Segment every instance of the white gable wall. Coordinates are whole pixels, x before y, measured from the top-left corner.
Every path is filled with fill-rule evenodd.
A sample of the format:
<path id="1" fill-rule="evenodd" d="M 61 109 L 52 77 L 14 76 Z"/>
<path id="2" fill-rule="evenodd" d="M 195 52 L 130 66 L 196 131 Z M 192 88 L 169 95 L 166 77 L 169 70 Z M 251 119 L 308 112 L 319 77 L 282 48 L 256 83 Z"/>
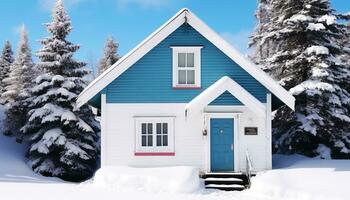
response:
<path id="1" fill-rule="evenodd" d="M 203 136 L 202 132 L 205 128 L 205 114 L 201 113 L 194 117 L 186 118 L 184 112 L 186 104 L 181 103 L 163 104 L 127 104 L 106 104 L 105 112 L 102 112 L 102 119 L 106 120 L 106 124 L 102 122 L 104 133 L 104 138 L 102 142 L 102 165 L 124 165 L 138 167 L 177 166 L 182 165 L 198 167 L 206 171 L 209 165 L 208 160 L 208 154 L 209 136 Z M 238 144 L 235 148 L 236 154 L 235 162 L 238 167 L 237 171 L 245 171 L 246 149 L 250 153 L 254 171 L 266 170 L 271 168 L 271 152 L 269 151 L 271 143 L 269 139 L 271 134 L 266 134 L 266 123 L 265 118 L 257 118 L 256 115 L 244 106 L 225 106 L 225 110 L 240 112 L 238 119 L 238 133 L 235 133 Z M 175 116 L 175 156 L 135 156 L 135 116 Z M 244 126 L 258 126 L 258 136 L 244 136 Z M 218 110 L 213 106 L 209 106 L 207 110 Z"/>

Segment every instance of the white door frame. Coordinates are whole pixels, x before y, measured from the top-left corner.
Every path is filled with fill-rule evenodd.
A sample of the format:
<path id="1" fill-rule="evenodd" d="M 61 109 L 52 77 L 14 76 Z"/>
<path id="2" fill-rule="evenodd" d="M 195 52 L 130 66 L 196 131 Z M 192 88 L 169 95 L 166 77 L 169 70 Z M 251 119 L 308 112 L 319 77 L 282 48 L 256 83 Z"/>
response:
<path id="1" fill-rule="evenodd" d="M 207 149 L 206 156 L 207 160 L 206 163 L 206 167 L 208 172 L 211 172 L 211 145 L 210 120 L 213 118 L 231 118 L 234 120 L 233 129 L 233 135 L 234 155 L 233 153 L 234 159 L 234 171 L 237 172 L 239 168 L 239 147 L 238 149 L 239 141 L 239 117 L 240 113 L 205 113 L 205 121 L 207 133 L 207 145 L 206 143 Z"/>

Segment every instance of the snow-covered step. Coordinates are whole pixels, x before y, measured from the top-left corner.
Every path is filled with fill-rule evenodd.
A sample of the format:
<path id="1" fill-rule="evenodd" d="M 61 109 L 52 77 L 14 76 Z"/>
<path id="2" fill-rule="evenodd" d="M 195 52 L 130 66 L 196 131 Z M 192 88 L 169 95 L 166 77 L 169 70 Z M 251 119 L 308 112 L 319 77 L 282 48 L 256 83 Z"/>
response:
<path id="1" fill-rule="evenodd" d="M 208 177 L 210 178 L 205 178 L 205 181 L 218 181 L 227 182 L 234 181 L 239 182 L 243 182 L 243 180 L 239 178 L 218 178 Z"/>
<path id="2" fill-rule="evenodd" d="M 209 172 L 202 175 L 203 178 L 238 178 L 243 180 L 244 182 L 246 179 L 246 175 L 242 173 L 238 172 Z"/>
<path id="3" fill-rule="evenodd" d="M 206 188 L 214 189 L 218 189 L 233 190 L 241 190 L 245 189 L 245 186 L 237 184 L 210 184 L 206 185 Z"/>
<path id="4" fill-rule="evenodd" d="M 243 175 L 243 173 L 239 172 L 208 172 L 204 174 L 207 175 L 219 175 L 217 176 L 224 175 Z"/>
<path id="5" fill-rule="evenodd" d="M 244 189 L 245 189 L 248 184 L 248 179 L 246 175 L 242 173 L 238 172 L 209 172 L 203 174 L 202 177 L 206 186 L 206 188 L 216 189 L 225 190 L 236 190 L 240 191 Z"/>

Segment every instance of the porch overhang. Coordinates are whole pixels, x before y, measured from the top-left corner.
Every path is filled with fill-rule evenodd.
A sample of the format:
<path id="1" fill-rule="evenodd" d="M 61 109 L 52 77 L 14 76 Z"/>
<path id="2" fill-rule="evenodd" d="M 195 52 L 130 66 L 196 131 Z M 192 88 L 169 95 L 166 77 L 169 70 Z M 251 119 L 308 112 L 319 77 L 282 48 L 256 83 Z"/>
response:
<path id="1" fill-rule="evenodd" d="M 195 114 L 199 112 L 205 108 L 209 104 L 218 97 L 226 91 L 230 93 L 246 106 L 254 113 L 260 117 L 265 117 L 266 113 L 266 106 L 257 99 L 241 86 L 236 82 L 229 77 L 228 76 L 224 76 L 209 87 L 197 96 L 190 102 L 185 106 L 185 112 L 187 116 Z"/>

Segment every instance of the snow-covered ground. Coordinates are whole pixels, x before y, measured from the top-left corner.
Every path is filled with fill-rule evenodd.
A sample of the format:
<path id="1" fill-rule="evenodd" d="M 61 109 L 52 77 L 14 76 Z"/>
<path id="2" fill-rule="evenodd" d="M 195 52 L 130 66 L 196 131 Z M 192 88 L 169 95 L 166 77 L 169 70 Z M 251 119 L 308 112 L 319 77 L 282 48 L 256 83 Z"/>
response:
<path id="1" fill-rule="evenodd" d="M 350 199 L 349 181 L 350 179 L 350 160 L 332 160 L 312 159 L 297 155 L 290 156 L 276 155 L 274 157 L 274 169 L 260 174 L 254 178 L 252 187 L 247 193 L 258 194 L 262 197 L 278 199 L 315 200 L 321 200 L 325 199 L 329 200 L 346 199 Z"/>
<path id="2" fill-rule="evenodd" d="M 350 175 L 350 161 L 309 159 L 301 156 L 274 156 L 274 164 L 277 169 L 262 173 L 253 178 L 253 184 L 251 189 L 241 192 L 227 192 L 203 189 L 203 183 L 196 179 L 195 169 L 187 167 L 160 169 L 138 169 L 122 167 L 111 168 L 98 172 L 96 179 L 80 184 L 70 184 L 51 178 L 47 178 L 34 174 L 24 162 L 22 152 L 24 148 L 5 136 L 0 136 L 0 195 L 1 199 L 12 200 L 24 199 L 31 200 L 43 200 L 48 198 L 52 200 L 79 199 L 90 200 L 103 199 L 122 199 L 165 200 L 174 200 L 178 199 L 185 200 L 212 200 L 216 199 L 227 200 L 315 200 L 330 199 L 328 200 L 347 199 L 350 195 L 349 185 Z M 116 169 L 120 173 L 111 173 Z"/>
<path id="3" fill-rule="evenodd" d="M 0 199 L 13 200 L 23 199 L 30 200 L 70 200 L 75 199 L 94 200 L 98 199 L 105 200 L 114 199 L 173 200 L 242 200 L 344 200 L 350 197 L 349 183 L 350 177 L 350 160 L 330 160 L 312 159 L 297 155 L 291 156 L 274 155 L 274 170 L 261 173 L 253 178 L 251 188 L 242 192 L 227 192 L 203 189 L 203 182 L 199 180 L 197 175 L 198 171 L 194 168 L 188 167 L 155 168 L 141 169 L 122 167 L 107 168 L 98 172 L 95 179 L 81 184 L 71 184 L 55 178 L 47 178 L 36 174 L 26 165 L 24 155 L 26 147 L 15 142 L 13 138 L 9 138 L 0 134 Z M 2 108 L 0 106 L 0 119 L 3 119 Z"/>
<path id="4" fill-rule="evenodd" d="M 55 182 L 59 181 L 59 179 L 43 177 L 39 175 L 33 173 L 33 171 L 26 165 L 25 160 L 25 145 L 22 145 L 15 142 L 14 138 L 10 138 L 0 134 L 0 182 Z M 1 197 L 1 192 L 0 195 Z"/>
<path id="5" fill-rule="evenodd" d="M 2 123 L 1 123 L 4 119 L 5 115 L 4 114 L 5 107 L 0 105 L 0 182 L 4 183 L 5 182 L 56 182 L 60 179 L 43 177 L 34 173 L 25 163 L 25 154 L 27 146 L 23 144 L 16 143 L 14 138 L 7 137 L 2 134 L 3 130 Z"/>

